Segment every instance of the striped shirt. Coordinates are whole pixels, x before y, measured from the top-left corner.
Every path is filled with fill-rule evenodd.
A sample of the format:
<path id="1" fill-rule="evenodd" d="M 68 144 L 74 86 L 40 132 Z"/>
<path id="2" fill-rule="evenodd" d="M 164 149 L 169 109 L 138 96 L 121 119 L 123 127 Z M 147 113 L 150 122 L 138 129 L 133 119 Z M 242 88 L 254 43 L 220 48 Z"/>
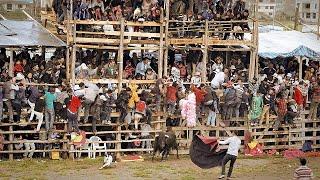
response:
<path id="1" fill-rule="evenodd" d="M 301 166 L 295 170 L 294 177 L 297 180 L 311 180 L 313 176 L 312 170 L 306 166 Z"/>

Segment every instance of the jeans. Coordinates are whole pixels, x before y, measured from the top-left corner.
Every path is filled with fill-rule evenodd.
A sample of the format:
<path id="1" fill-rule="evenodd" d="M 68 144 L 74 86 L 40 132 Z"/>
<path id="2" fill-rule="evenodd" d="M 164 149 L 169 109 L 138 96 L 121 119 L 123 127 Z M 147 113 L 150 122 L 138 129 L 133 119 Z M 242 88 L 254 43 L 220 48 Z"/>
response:
<path id="1" fill-rule="evenodd" d="M 240 102 L 236 102 L 234 109 L 237 121 L 239 119 L 240 109 L 239 111 L 241 104 L 241 100 Z"/>
<path id="2" fill-rule="evenodd" d="M 310 105 L 310 109 L 309 116 L 308 118 L 312 120 L 316 119 L 317 117 L 317 110 L 319 103 L 320 102 L 316 102 L 312 101 Z"/>
<path id="3" fill-rule="evenodd" d="M 215 112 L 211 110 L 209 110 L 209 113 L 207 121 L 207 125 L 215 126 L 216 122 L 215 123 L 216 119 L 216 112 Z"/>
<path id="4" fill-rule="evenodd" d="M 37 131 L 41 131 L 40 130 L 43 120 L 43 116 L 44 116 L 42 112 L 40 112 L 34 111 L 35 116 L 36 114 L 36 119 L 40 120 L 39 121 L 37 127 Z"/>
<path id="5" fill-rule="evenodd" d="M 46 107 L 45 111 L 45 115 L 46 129 L 47 131 L 52 130 L 53 127 L 53 123 L 55 119 L 55 114 L 54 109 L 47 109 Z"/>
<path id="6" fill-rule="evenodd" d="M 231 177 L 231 176 L 233 169 L 234 164 L 237 158 L 238 157 L 233 155 L 227 154 L 226 154 L 223 159 L 222 162 L 222 173 L 220 174 L 225 175 L 225 165 L 230 161 L 231 161 L 230 164 L 230 165 L 227 177 Z"/>
<path id="7" fill-rule="evenodd" d="M 168 113 L 170 114 L 174 114 L 175 112 L 175 102 L 167 102 L 168 109 Z"/>
<path id="8" fill-rule="evenodd" d="M 94 132 L 98 131 L 96 129 L 96 126 L 97 118 L 93 116 L 92 119 L 92 131 Z"/>
<path id="9" fill-rule="evenodd" d="M 146 110 L 146 116 L 147 124 L 151 125 L 152 116 L 152 112 L 148 107 Z"/>
<path id="10" fill-rule="evenodd" d="M 35 144 L 30 142 L 29 144 L 29 142 L 25 142 L 24 144 L 26 152 L 22 155 L 25 157 L 33 158 L 31 157 L 33 156 L 35 149 Z"/>
<path id="11" fill-rule="evenodd" d="M 68 132 L 69 134 L 72 130 L 72 127 L 74 127 L 74 129 L 78 132 L 79 132 L 78 121 L 77 114 L 75 113 L 76 114 L 71 113 L 68 109 L 67 113 L 68 125 Z"/>
<path id="12" fill-rule="evenodd" d="M 29 121 L 32 121 L 34 117 L 34 113 L 35 103 L 33 103 L 28 100 L 29 101 L 27 101 L 30 107 L 31 114 L 30 115 Z"/>
<path id="13" fill-rule="evenodd" d="M 86 99 L 84 103 L 85 104 L 84 109 L 84 122 L 86 123 L 88 121 L 90 109 L 92 104 L 93 104 L 93 101 Z"/>

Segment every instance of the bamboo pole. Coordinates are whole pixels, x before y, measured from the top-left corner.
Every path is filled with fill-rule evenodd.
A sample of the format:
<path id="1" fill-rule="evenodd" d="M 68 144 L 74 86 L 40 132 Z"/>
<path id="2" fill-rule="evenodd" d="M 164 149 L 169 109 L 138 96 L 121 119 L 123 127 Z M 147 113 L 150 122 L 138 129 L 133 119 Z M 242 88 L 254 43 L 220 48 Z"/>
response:
<path id="1" fill-rule="evenodd" d="M 10 56 L 9 71 L 9 76 L 12 77 L 14 76 L 13 72 L 14 66 L 14 62 L 13 57 L 14 59 L 13 55 L 14 57 L 14 52 L 11 48 L 10 52 Z"/>
<path id="2" fill-rule="evenodd" d="M 170 8 L 170 4 L 169 0 L 167 0 L 165 6 L 166 14 L 165 31 L 165 51 L 163 64 L 164 76 L 167 76 L 168 74 L 168 59 L 169 43 L 168 36 L 169 30 L 169 26 L 170 14 L 169 16 Z"/>
<path id="3" fill-rule="evenodd" d="M 320 38 L 320 0 L 318 0 L 318 32 L 317 30 L 318 34 L 318 41 Z"/>
<path id="4" fill-rule="evenodd" d="M 299 68 L 299 81 L 303 80 L 302 79 L 302 75 L 303 71 L 302 73 L 303 67 L 303 60 L 301 56 L 299 58 L 298 56 Z"/>
<path id="5" fill-rule="evenodd" d="M 205 48 L 204 47 L 203 56 L 203 72 L 201 72 L 202 77 L 202 81 L 205 82 L 206 82 L 207 76 L 207 70 L 206 72 L 207 67 L 208 53 L 208 37 L 209 39 L 208 34 L 208 20 L 206 20 L 205 23 L 205 34 L 203 35 Z"/>
<path id="6" fill-rule="evenodd" d="M 162 78 L 163 72 L 163 47 L 164 43 L 163 39 L 164 31 L 163 21 L 164 21 L 163 13 L 163 9 L 161 9 L 161 13 L 160 20 L 161 23 L 160 28 L 160 46 L 158 64 L 158 78 Z"/>
<path id="7" fill-rule="evenodd" d="M 124 43 L 124 37 L 125 25 L 124 18 L 121 18 L 120 31 L 120 44 L 118 54 L 118 62 L 119 68 L 118 79 L 119 83 L 118 90 L 120 92 L 122 88 L 123 74 L 123 59 Z"/>
<path id="8" fill-rule="evenodd" d="M 14 139 L 14 134 L 9 134 L 9 141 L 11 141 L 11 143 Z M 13 144 L 9 144 L 8 147 L 9 151 L 13 151 Z M 13 127 L 11 124 L 9 127 L 9 132 L 12 133 L 13 131 Z M 13 155 L 11 152 L 9 155 L 9 160 L 13 161 L 11 160 L 13 160 Z"/>

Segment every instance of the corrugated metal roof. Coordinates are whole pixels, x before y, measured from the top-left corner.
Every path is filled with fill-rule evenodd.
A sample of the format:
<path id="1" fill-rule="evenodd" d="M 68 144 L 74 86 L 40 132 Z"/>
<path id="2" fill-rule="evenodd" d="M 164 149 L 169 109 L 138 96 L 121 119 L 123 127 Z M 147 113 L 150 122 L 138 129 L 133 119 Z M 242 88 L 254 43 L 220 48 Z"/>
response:
<path id="1" fill-rule="evenodd" d="M 34 2 L 31 0 L 0 0 L 0 4 L 8 3 L 15 4 L 30 4 Z"/>
<path id="2" fill-rule="evenodd" d="M 66 46 L 66 44 L 61 40 L 49 32 L 42 26 L 38 23 L 34 21 L 19 21 L 7 20 L 4 20 L 0 21 L 0 46 L 22 47 L 23 46 L 36 46 L 57 47 Z"/>

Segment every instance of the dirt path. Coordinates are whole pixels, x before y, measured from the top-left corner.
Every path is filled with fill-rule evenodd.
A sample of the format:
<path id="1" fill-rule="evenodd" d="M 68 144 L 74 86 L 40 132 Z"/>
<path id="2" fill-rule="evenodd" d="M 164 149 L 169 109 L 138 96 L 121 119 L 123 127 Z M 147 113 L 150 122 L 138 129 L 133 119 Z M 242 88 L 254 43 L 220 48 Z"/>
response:
<path id="1" fill-rule="evenodd" d="M 168 161 L 162 162 L 157 161 L 153 162 L 147 159 L 145 162 L 121 162 L 116 164 L 115 167 L 99 170 L 98 169 L 102 164 L 102 158 L 97 159 L 95 160 L 85 159 L 78 161 L 62 160 L 58 161 L 46 160 L 24 160 L 19 162 L 15 161 L 11 162 L 0 162 L 0 179 L 42 179 L 57 180 L 102 179 L 136 180 L 149 179 L 178 180 L 190 180 L 194 179 L 207 180 L 216 180 L 220 173 L 221 167 L 205 170 L 199 168 L 192 163 L 188 157 L 183 158 L 178 160 L 171 156 Z M 287 160 L 283 158 L 249 159 L 239 158 L 236 163 L 233 175 L 234 179 L 241 180 L 281 180 L 292 179 L 293 171 L 298 165 L 298 160 Z M 309 164 L 315 173 L 316 179 L 320 179 L 320 158 L 311 158 Z"/>

